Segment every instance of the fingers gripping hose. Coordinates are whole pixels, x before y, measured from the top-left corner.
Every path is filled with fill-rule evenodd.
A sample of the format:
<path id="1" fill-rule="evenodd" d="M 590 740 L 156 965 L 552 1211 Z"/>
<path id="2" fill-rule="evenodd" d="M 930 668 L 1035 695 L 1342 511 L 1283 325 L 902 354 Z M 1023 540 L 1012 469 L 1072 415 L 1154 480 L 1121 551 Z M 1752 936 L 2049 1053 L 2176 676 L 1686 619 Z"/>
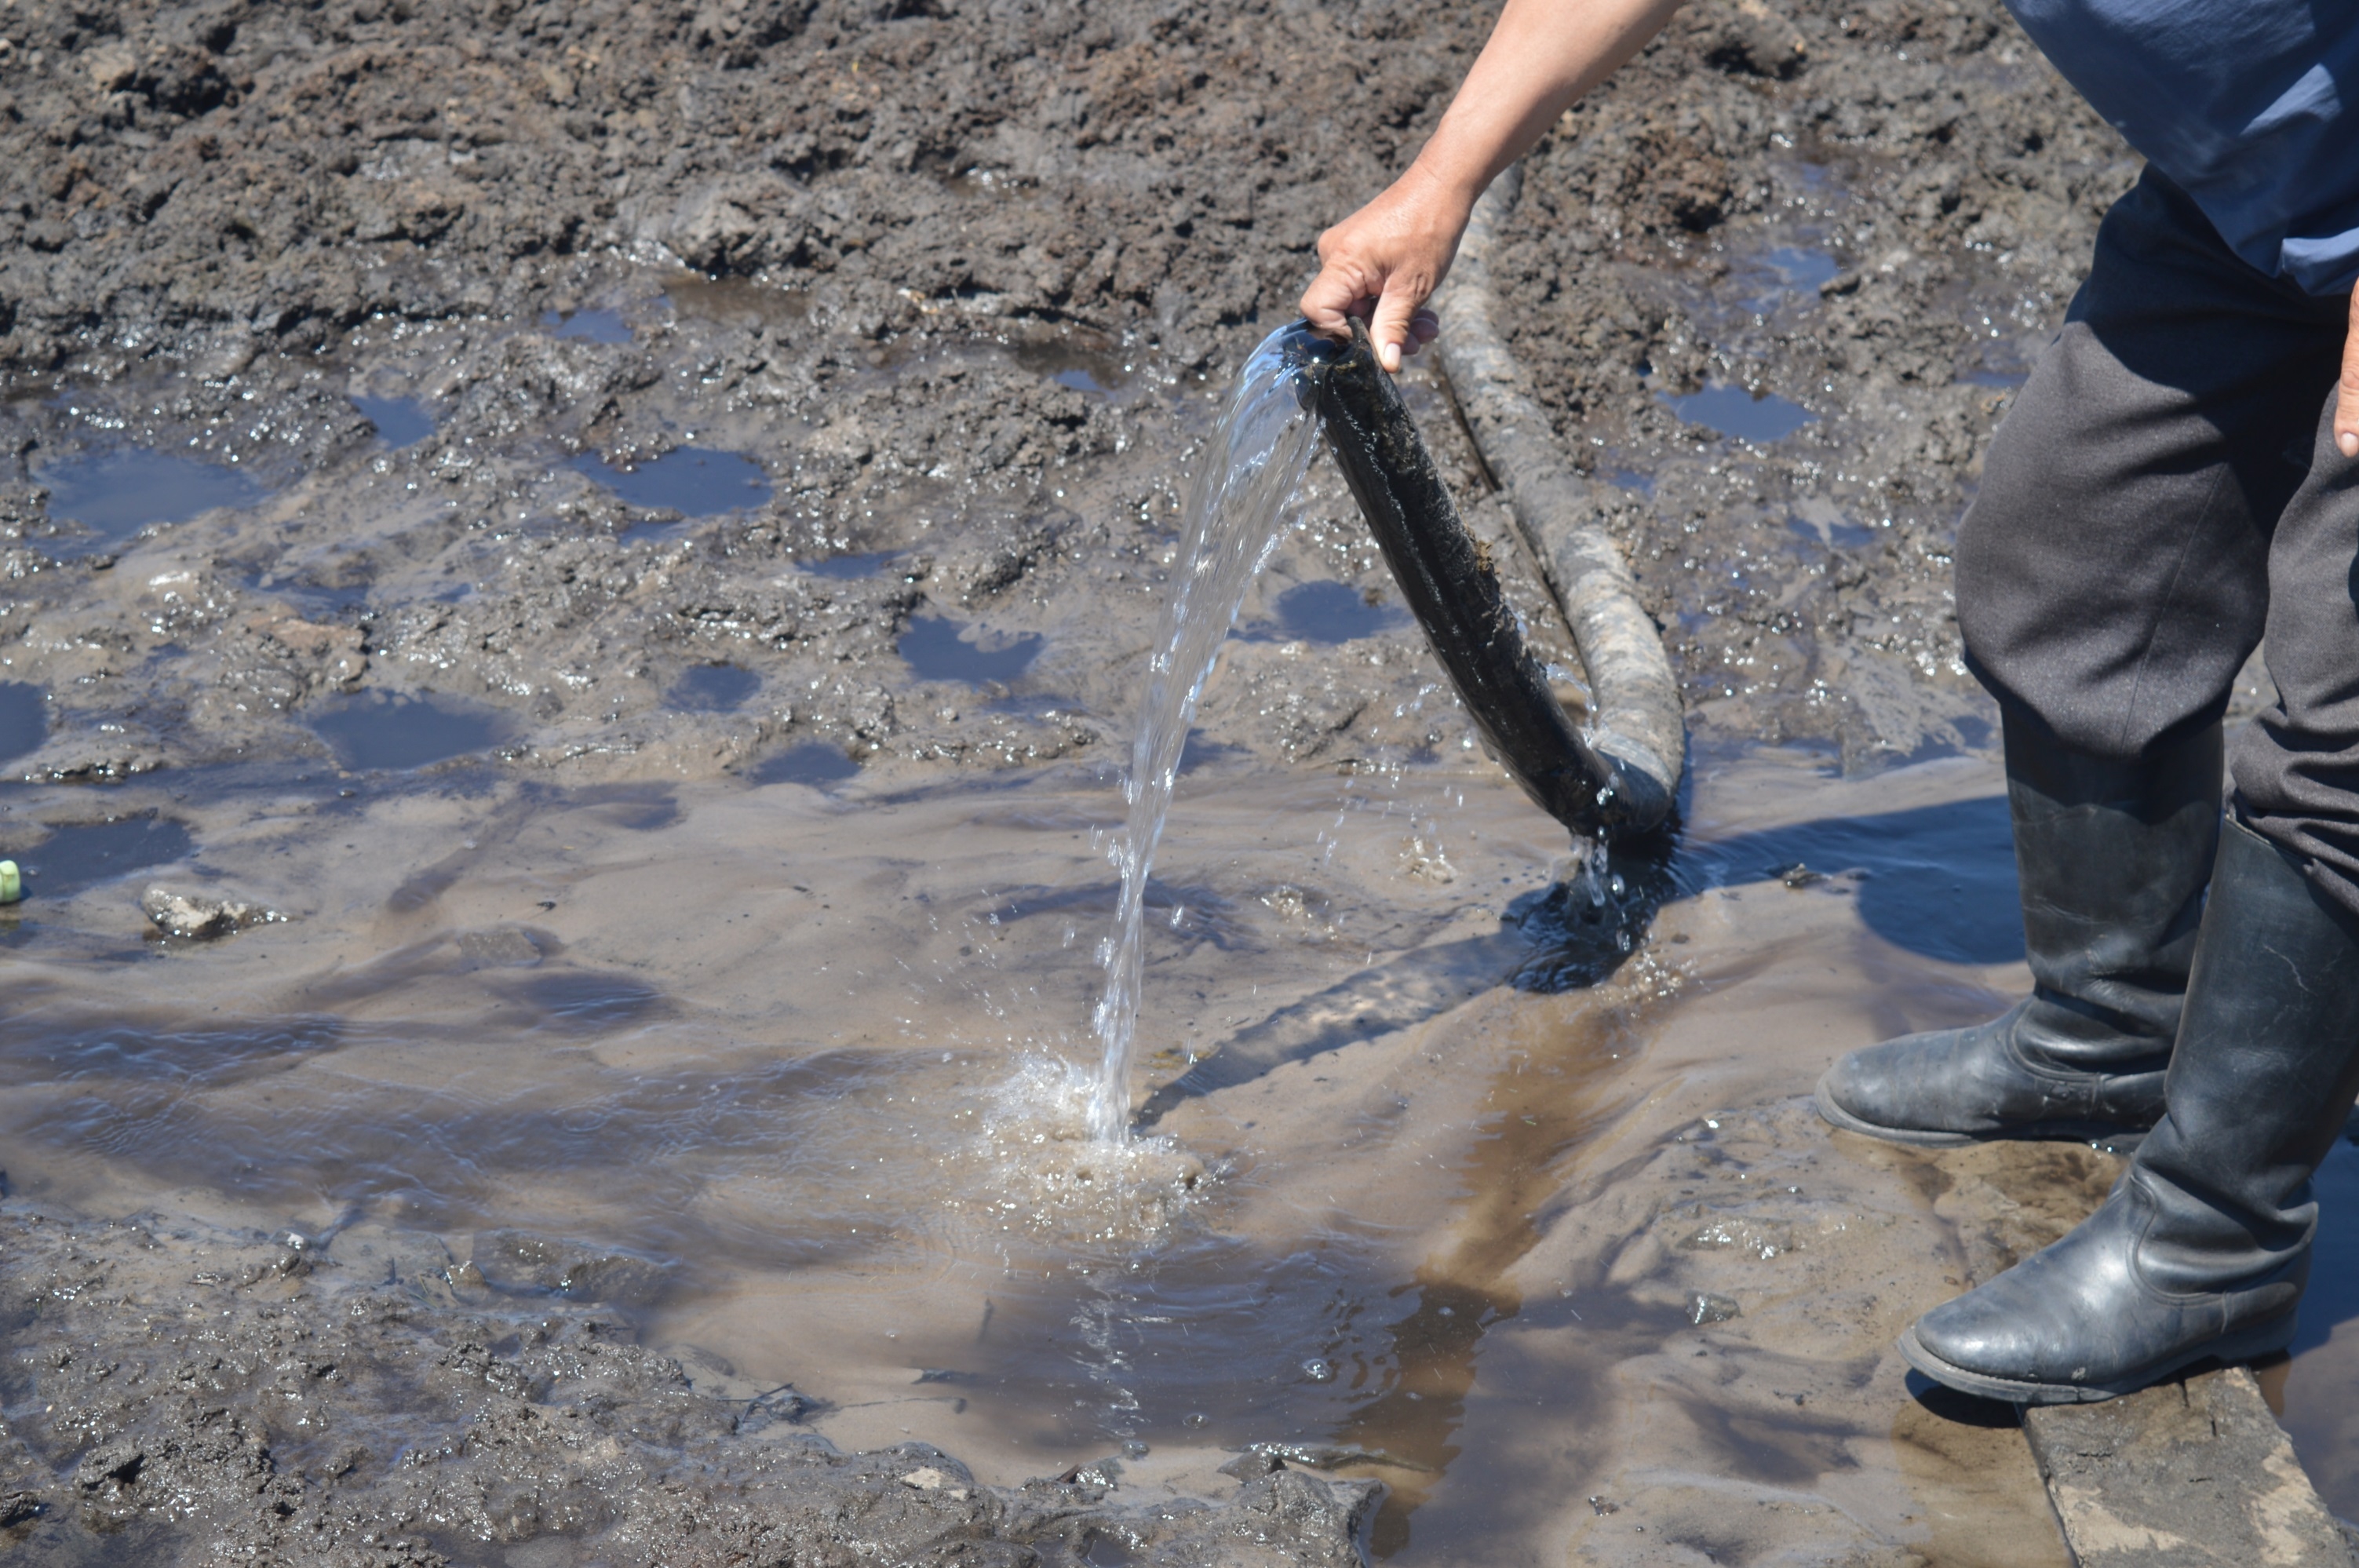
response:
<path id="1" fill-rule="evenodd" d="M 1329 443 L 1409 605 L 1492 750 L 1537 804 L 1577 834 L 1592 837 L 1653 827 L 1667 815 L 1677 774 L 1665 780 L 1587 741 L 1571 723 L 1523 641 L 1514 613 L 1504 598 L 1487 545 L 1469 534 L 1390 376 L 1379 366 L 1364 329 L 1356 322 L 1349 350 L 1303 334 L 1301 350 Z"/>

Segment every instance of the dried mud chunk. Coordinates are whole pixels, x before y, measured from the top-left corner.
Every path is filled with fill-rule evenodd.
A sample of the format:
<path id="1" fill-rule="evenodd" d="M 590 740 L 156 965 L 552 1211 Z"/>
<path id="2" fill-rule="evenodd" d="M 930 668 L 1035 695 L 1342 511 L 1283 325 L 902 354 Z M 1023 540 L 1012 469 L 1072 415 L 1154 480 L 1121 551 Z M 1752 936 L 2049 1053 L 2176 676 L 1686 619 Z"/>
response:
<path id="1" fill-rule="evenodd" d="M 581 1300 L 631 1305 L 648 1302 L 660 1294 L 666 1279 L 665 1266 L 647 1259 L 608 1253 L 516 1230 L 499 1230 L 477 1237 L 472 1261 L 480 1278 L 500 1290 L 546 1291 Z"/>
<path id="2" fill-rule="evenodd" d="M 1741 1308 L 1734 1299 L 1711 1292 L 1690 1292 L 1687 1299 L 1684 1312 L 1690 1323 L 1700 1327 L 1728 1321 L 1741 1315 Z"/>
<path id="3" fill-rule="evenodd" d="M 284 922 L 288 917 L 273 909 L 236 900 L 209 898 L 176 892 L 158 885 L 148 887 L 140 897 L 139 907 L 154 926 L 166 936 L 200 941 L 214 940 L 257 924 Z"/>
<path id="4" fill-rule="evenodd" d="M 118 1438 L 97 1446 L 83 1460 L 75 1472 L 75 1486 L 86 1493 L 95 1493 L 135 1483 L 147 1457 L 140 1445 L 127 1438 Z"/>

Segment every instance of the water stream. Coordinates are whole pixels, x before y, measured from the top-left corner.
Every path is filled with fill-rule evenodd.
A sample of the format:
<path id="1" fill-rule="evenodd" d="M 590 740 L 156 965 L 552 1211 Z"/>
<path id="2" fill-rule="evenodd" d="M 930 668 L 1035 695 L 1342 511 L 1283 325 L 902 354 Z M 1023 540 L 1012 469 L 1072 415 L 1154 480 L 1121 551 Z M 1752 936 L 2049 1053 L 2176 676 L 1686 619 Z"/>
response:
<path id="1" fill-rule="evenodd" d="M 1092 1137 L 1110 1143 L 1126 1138 L 1143 972 L 1142 931 L 1148 876 L 1169 809 L 1180 761 L 1205 681 L 1243 603 L 1246 589 L 1277 539 L 1284 512 L 1317 441 L 1317 425 L 1299 397 L 1303 366 L 1293 348 L 1299 332 L 1290 326 L 1266 337 L 1243 366 L 1189 493 L 1178 564 L 1157 637 L 1125 789 L 1128 810 L 1125 832 L 1111 852 L 1122 883 L 1114 926 L 1100 950 L 1106 981 L 1093 1020 L 1103 1054 L 1087 1109 Z"/>

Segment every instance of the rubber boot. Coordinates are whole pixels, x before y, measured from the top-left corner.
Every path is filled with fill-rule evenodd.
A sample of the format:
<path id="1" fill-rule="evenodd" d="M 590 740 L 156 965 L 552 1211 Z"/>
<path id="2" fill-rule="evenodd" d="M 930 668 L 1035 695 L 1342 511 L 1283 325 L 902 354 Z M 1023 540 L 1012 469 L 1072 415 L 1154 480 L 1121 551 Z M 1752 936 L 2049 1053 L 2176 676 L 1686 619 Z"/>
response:
<path id="1" fill-rule="evenodd" d="M 1925 1314 L 1900 1340 L 1904 1356 L 1924 1374 L 1960 1391 L 2023 1403 L 2085 1402 L 2127 1393 L 2207 1361 L 2240 1361 L 2282 1350 L 2294 1337 L 2297 1305 L 2307 1279 L 2317 1213 L 2309 1181 L 2341 1133 L 2359 1086 L 2359 923 L 2313 888 L 2296 860 L 2234 821 L 2223 836 L 2168 1086 L 2169 1109 L 2101 1208 L 2067 1236 L 1978 1288 Z"/>
<path id="2" fill-rule="evenodd" d="M 1832 1126 L 1909 1145 L 1949 1148 L 1997 1138 L 2089 1140 L 2127 1152 L 2163 1115 L 2163 1087 L 2220 827 L 2222 730 L 2216 724 L 2164 746 L 2139 763 L 2103 760 L 2069 750 L 2034 719 L 2010 712 L 2004 729 L 2009 795 L 2033 994 L 1999 1018 L 1973 1027 L 1914 1034 L 1847 1054 L 1818 1083 L 1817 1108 Z"/>

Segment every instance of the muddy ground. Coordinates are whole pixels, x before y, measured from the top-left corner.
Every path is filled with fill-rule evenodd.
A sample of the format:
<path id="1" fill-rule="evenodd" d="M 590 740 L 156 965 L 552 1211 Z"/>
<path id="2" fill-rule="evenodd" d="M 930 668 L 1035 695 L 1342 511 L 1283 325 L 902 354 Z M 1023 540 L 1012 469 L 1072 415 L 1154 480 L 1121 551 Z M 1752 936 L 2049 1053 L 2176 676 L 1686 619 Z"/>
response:
<path id="1" fill-rule="evenodd" d="M 1484 19 L 1453 8 L 713 5 L 689 15 L 622 6 L 61 7 L 27 0 L 9 12 L 0 355 L 8 381 L 6 672 L 50 693 L 51 737 L 20 769 L 57 779 L 321 749 L 304 724 L 343 691 L 431 690 L 496 710 L 518 761 L 581 775 L 731 768 L 782 739 L 819 738 L 882 759 L 996 766 L 1069 755 L 1123 736 L 1189 454 L 1228 366 L 1292 309 L 1320 227 L 1381 183 L 1440 112 Z M 1619 520 L 1686 682 L 1701 736 L 1835 743 L 1854 768 L 1985 740 L 1990 713 L 1962 672 L 1948 608 L 1948 543 L 1992 422 L 2071 290 L 2098 212 L 2134 175 L 2133 159 L 2032 52 L 1995 5 L 1901 3 L 1817 10 L 1704 3 L 1539 150 L 1503 274 L 1525 353 L 1573 452 L 1626 499 Z M 1206 719 L 1209 738 L 1257 754 L 1341 758 L 1460 739 L 1415 703 L 1433 670 L 1398 625 L 1381 662 L 1323 647 L 1256 660 Z M 109 486 L 101 455 L 132 444 L 234 469 L 236 507 L 138 538 L 45 492 Z M 601 482 L 679 445 L 750 454 L 766 492 L 679 496 L 689 519 Z M 912 672 L 893 652 L 915 618 L 992 646 L 1042 649 L 1016 694 Z M 1329 485 L 1273 579 L 1381 586 L 1380 567 Z M 759 678 L 725 721 L 664 711 L 683 670 L 715 660 Z M 1756 446 L 1680 419 L 1670 399 L 1732 386 L 1792 400 L 1690 412 L 1787 436 Z M 350 394 L 434 422 L 379 434 Z"/>
<path id="2" fill-rule="evenodd" d="M 369 770 L 484 750 L 529 788 L 609 792 L 674 781 L 878 779 L 1116 762 L 1126 739 L 1189 471 L 1230 366 L 1292 311 L 1320 228 L 1383 184 L 1437 116 L 1482 35 L 1482 11 L 1397 0 L 1321 6 L 718 0 L 697 8 L 380 1 L 164 6 L 17 0 L 0 12 L 0 767 L 28 784 L 92 787 L 0 801 L 0 850 L 27 858 L 110 815 L 122 780 L 338 779 L 373 806 Z M 1992 710 L 1963 673 L 1949 604 L 1949 544 L 1995 420 L 2072 290 L 2098 217 L 2136 167 L 1989 0 L 1803 6 L 1696 0 L 1665 38 L 1538 150 L 1497 274 L 1564 445 L 1609 493 L 1709 755 L 1760 741 L 1819 747 L 1847 774 L 1992 746 Z M 516 1508 L 586 1508 L 624 1535 L 697 1525 L 728 1553 L 829 1533 L 855 1562 L 1089 1552 L 1092 1497 L 970 1487 L 940 1454 L 831 1455 L 780 1417 L 746 1445 L 749 1412 L 564 1301 L 419 1313 L 452 1265 L 388 1235 L 382 1263 L 302 1269 L 165 1214 L 140 1230 L 100 1229 L 16 1203 L 5 1212 L 6 1406 L 23 1474 L 9 1516 L 71 1559 L 214 1539 L 338 1562 L 429 1561 Z M 1195 756 L 1353 773 L 1463 752 L 1472 739 L 1331 473 L 1320 474 L 1207 695 Z M 361 1502 L 298 1434 L 307 1400 L 397 1411 L 464 1460 L 429 1474 L 378 1465 Z M 1411 391 L 1483 525 L 1504 527 L 1440 388 L 1420 371 Z M 396 887 L 388 909 L 436 897 L 432 868 Z M 371 751 L 372 725 L 416 744 Z"/>

